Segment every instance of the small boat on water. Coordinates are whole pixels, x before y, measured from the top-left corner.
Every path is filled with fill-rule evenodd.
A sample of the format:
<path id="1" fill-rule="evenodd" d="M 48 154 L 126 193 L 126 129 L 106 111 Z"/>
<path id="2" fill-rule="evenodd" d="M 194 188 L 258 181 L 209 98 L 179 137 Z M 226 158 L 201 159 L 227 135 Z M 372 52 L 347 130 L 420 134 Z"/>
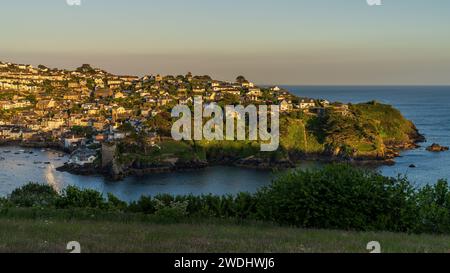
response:
<path id="1" fill-rule="evenodd" d="M 20 152 L 16 152 L 13 154 L 17 155 L 22 154 Z"/>
<path id="2" fill-rule="evenodd" d="M 41 164 L 43 163 L 39 161 L 36 161 L 32 163 L 38 165 L 36 164 Z"/>
<path id="3" fill-rule="evenodd" d="M 44 164 L 49 165 L 52 163 L 50 162 L 44 162 Z"/>
<path id="4" fill-rule="evenodd" d="M 25 153 L 25 150 L 19 150 L 19 153 Z"/>
<path id="5" fill-rule="evenodd" d="M 8 150 L 4 150 L 6 151 L 3 151 L 3 153 L 10 153 L 12 152 Z"/>

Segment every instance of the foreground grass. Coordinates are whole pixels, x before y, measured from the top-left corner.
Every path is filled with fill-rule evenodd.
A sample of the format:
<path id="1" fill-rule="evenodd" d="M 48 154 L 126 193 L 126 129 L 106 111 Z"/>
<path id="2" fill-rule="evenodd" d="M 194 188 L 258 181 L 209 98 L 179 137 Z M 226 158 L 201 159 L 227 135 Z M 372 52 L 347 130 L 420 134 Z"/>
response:
<path id="1" fill-rule="evenodd" d="M 261 223 L 238 223 L 228 220 L 187 220 L 181 223 L 163 223 L 157 219 L 150 219 L 119 217 L 115 220 L 104 217 L 90 216 L 94 219 L 74 220 L 65 220 L 61 217 L 49 217 L 32 212 L 33 217 L 26 217 L 22 215 L 18 217 L 0 216 L 0 252 L 54 252 L 61 253 L 68 252 L 65 247 L 69 241 L 79 241 L 84 253 L 94 252 L 183 253 L 227 253 L 231 252 L 246 253 L 356 253 L 367 253 L 366 246 L 369 241 L 377 241 L 381 243 L 383 252 L 401 252 L 414 253 L 418 252 L 433 253 L 450 253 L 450 236 L 426 235 L 414 235 L 387 233 L 370 233 L 318 230 L 308 230 L 282 227 Z"/>

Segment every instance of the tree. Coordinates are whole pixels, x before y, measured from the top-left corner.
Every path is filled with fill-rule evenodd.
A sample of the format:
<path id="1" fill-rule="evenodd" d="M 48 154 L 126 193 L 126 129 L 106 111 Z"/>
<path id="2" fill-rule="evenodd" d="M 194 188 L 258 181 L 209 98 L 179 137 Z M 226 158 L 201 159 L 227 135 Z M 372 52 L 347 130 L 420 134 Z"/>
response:
<path id="1" fill-rule="evenodd" d="M 89 78 L 86 80 L 86 85 L 89 90 L 94 90 L 95 88 L 95 81 L 93 79 Z"/>
<path id="2" fill-rule="evenodd" d="M 88 138 L 92 138 L 94 134 L 94 130 L 92 127 L 78 126 L 74 126 L 71 128 L 71 132 L 77 136 L 80 136 Z"/>
<path id="3" fill-rule="evenodd" d="M 245 77 L 243 76 L 239 76 L 236 78 L 236 82 L 241 84 L 247 81 Z"/>
<path id="4" fill-rule="evenodd" d="M 224 107 L 228 105 L 239 105 L 240 103 L 240 97 L 236 95 L 230 94 L 225 94 L 219 103 L 219 105 L 222 107 Z"/>
<path id="5" fill-rule="evenodd" d="M 90 64 L 83 64 L 82 66 L 76 69 L 77 72 L 84 73 L 91 73 L 95 71 L 91 66 Z"/>
<path id="6" fill-rule="evenodd" d="M 32 103 L 32 104 L 36 104 L 37 100 L 36 101 L 36 96 L 34 94 L 30 94 L 26 96 L 26 99 Z"/>
<path id="7" fill-rule="evenodd" d="M 134 127 L 131 123 L 127 122 L 123 123 L 123 124 L 119 126 L 118 130 L 122 132 L 129 133 L 135 132 L 135 128 Z"/>

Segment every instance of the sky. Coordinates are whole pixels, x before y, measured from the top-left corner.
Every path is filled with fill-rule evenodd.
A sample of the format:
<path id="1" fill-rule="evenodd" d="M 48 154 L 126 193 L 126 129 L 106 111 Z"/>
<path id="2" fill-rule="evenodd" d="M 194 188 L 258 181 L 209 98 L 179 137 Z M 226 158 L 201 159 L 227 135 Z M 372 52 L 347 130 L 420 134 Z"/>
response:
<path id="1" fill-rule="evenodd" d="M 190 71 L 195 74 L 207 74 L 221 80 L 233 80 L 239 75 L 244 75 L 250 80 L 259 84 L 316 85 L 450 85 L 450 0 L 382 0 L 382 6 L 369 6 L 365 0 L 81 0 L 81 6 L 70 6 L 63 0 L 1 0 L 0 5 L 0 60 L 19 63 L 44 64 L 53 67 L 72 69 L 86 62 L 118 74 L 144 75 L 149 74 L 184 74 Z"/>

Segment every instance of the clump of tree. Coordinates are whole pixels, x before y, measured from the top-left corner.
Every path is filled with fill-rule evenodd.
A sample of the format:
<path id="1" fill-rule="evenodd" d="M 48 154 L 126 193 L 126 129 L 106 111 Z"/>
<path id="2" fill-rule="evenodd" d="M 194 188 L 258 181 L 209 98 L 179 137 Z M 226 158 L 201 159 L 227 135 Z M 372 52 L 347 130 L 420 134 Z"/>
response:
<path id="1" fill-rule="evenodd" d="M 246 78 L 243 76 L 241 75 L 236 78 L 236 83 L 242 84 L 243 83 L 247 82 Z"/>
<path id="2" fill-rule="evenodd" d="M 92 138 L 95 133 L 95 129 L 89 126 L 75 126 L 71 127 L 71 133 L 72 133 L 77 136 L 80 137 Z"/>
<path id="3" fill-rule="evenodd" d="M 83 64 L 83 65 L 77 68 L 76 71 L 80 73 L 84 73 L 87 74 L 91 73 L 95 73 L 95 69 L 89 64 Z"/>

